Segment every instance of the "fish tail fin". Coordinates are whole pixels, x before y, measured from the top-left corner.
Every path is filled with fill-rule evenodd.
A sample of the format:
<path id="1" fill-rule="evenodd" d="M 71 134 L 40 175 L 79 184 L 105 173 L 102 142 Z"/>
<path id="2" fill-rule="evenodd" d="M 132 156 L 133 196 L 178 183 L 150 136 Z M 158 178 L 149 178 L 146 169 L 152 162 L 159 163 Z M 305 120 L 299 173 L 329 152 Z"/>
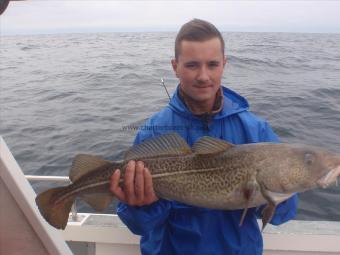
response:
<path id="1" fill-rule="evenodd" d="M 58 229 L 65 229 L 69 216 L 70 211 L 75 199 L 75 196 L 71 197 L 59 202 L 55 202 L 57 194 L 65 190 L 66 187 L 56 187 L 58 188 L 53 188 L 39 194 L 36 198 L 36 203 L 41 214 L 49 224 L 53 226 Z"/>

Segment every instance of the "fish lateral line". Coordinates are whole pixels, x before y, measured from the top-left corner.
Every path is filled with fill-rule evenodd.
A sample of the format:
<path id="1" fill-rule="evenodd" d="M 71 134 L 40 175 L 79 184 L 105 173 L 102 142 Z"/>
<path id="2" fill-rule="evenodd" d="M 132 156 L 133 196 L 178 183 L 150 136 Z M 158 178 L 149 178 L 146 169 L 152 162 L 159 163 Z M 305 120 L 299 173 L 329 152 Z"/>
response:
<path id="1" fill-rule="evenodd" d="M 75 188 L 71 190 L 72 191 L 66 193 L 57 199 L 56 199 L 55 203 L 59 203 L 70 197 L 74 195 L 76 195 L 80 192 L 88 189 L 93 188 L 107 184 L 111 183 L 110 182 L 110 180 L 106 180 L 104 181 L 92 183 L 89 184 L 84 186 L 80 186 L 79 188 Z"/>

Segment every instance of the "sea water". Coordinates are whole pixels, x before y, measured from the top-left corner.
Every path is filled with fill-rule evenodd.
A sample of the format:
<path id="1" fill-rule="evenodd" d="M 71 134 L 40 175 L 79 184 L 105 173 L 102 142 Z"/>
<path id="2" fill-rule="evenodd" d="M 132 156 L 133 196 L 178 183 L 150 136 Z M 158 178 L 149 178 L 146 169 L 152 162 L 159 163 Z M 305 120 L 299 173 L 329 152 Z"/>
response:
<path id="1" fill-rule="evenodd" d="M 0 133 L 4 138 L 25 174 L 40 175 L 68 175 L 72 160 L 77 153 L 95 154 L 110 160 L 121 159 L 125 151 L 132 143 L 139 126 L 150 116 L 168 103 L 168 97 L 160 81 L 162 77 L 171 95 L 174 91 L 178 82 L 172 70 L 170 62 L 174 55 L 174 47 L 175 33 L 95 33 L 87 34 L 30 35 L 1 37 L 0 74 Z M 223 85 L 239 93 L 248 99 L 251 111 L 266 119 L 272 126 L 283 142 L 317 145 L 340 153 L 340 34 L 243 33 L 223 33 L 226 43 L 227 64 L 223 78 Z M 340 220 L 340 187 L 331 187 L 325 190 L 314 190 L 300 194 L 298 219 L 313 220 Z M 34 189 L 38 192 L 57 184 L 51 183 L 32 182 Z M 80 211 L 91 211 L 91 209 L 80 202 Z M 106 212 L 114 212 L 114 204 Z"/>

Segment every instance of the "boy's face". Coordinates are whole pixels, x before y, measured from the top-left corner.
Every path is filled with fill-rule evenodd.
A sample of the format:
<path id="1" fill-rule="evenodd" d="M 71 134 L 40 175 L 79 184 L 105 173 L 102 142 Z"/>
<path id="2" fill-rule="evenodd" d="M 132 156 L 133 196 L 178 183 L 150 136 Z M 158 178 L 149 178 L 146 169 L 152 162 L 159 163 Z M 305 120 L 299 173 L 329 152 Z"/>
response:
<path id="1" fill-rule="evenodd" d="M 201 42 L 183 40 L 181 43 L 178 58 L 172 60 L 172 65 L 177 77 L 179 78 L 182 91 L 194 101 L 197 105 L 212 105 L 215 99 L 215 95 L 220 87 L 224 68 L 226 60 L 222 52 L 221 43 L 218 37 Z"/>

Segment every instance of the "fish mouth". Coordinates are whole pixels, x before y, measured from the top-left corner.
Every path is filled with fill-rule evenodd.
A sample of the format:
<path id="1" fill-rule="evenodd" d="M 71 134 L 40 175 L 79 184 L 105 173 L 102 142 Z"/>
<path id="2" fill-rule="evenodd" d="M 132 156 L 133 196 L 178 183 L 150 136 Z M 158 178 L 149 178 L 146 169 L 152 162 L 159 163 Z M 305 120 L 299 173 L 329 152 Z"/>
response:
<path id="1" fill-rule="evenodd" d="M 319 187 L 326 188 L 331 184 L 334 183 L 338 184 L 337 179 L 339 175 L 340 177 L 340 165 L 335 168 L 332 169 L 326 174 L 322 177 L 316 182 Z"/>

